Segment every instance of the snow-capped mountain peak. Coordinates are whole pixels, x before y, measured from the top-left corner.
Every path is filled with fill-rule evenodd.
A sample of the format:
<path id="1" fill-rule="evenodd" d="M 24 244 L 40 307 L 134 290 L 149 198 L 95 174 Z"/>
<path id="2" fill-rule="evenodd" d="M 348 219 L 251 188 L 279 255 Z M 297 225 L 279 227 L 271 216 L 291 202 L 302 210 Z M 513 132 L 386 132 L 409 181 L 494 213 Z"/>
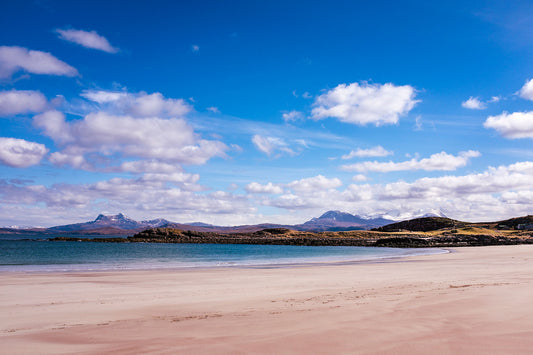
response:
<path id="1" fill-rule="evenodd" d="M 80 223 L 49 228 L 52 230 L 59 231 L 82 230 L 89 230 L 108 227 L 130 230 L 144 228 L 153 228 L 162 226 L 171 222 L 161 218 L 139 222 L 133 219 L 128 217 L 122 213 L 114 215 L 109 215 L 99 214 L 95 220 L 91 222 Z"/>
<path id="2" fill-rule="evenodd" d="M 401 221 L 413 219 L 417 218 L 430 217 L 442 217 L 447 218 L 447 215 L 440 209 L 433 209 L 420 209 L 412 211 L 400 210 L 391 210 L 381 215 L 382 218 L 384 218 L 396 221 Z"/>

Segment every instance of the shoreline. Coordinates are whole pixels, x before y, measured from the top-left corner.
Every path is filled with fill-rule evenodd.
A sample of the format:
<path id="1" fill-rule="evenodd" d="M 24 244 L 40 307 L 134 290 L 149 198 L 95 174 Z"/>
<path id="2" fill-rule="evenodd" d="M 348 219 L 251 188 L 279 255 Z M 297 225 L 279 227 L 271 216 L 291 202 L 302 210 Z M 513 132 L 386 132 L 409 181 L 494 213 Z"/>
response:
<path id="1" fill-rule="evenodd" d="M 14 273 L 18 272 L 23 274 L 40 273 L 54 273 L 124 271 L 162 271 L 166 270 L 173 271 L 200 269 L 234 268 L 255 269 L 268 268 L 266 269 L 300 267 L 336 265 L 346 265 L 366 263 L 391 262 L 400 261 L 409 257 L 444 254 L 450 252 L 445 248 L 397 248 L 363 247 L 357 246 L 353 247 L 339 247 L 346 248 L 384 250 L 384 253 L 375 255 L 360 254 L 339 256 L 334 254 L 314 256 L 310 255 L 305 257 L 298 256 L 256 260 L 246 259 L 231 261 L 218 261 L 190 262 L 184 261 L 182 265 L 172 264 L 172 262 L 158 260 L 145 263 L 141 259 L 139 263 L 124 261 L 103 261 L 99 263 L 81 263 L 69 264 L 61 263 L 39 264 L 10 264 L 0 265 L 0 273 Z M 308 248 L 323 248 L 323 246 L 312 246 Z M 302 246 L 290 246 L 297 248 Z M 340 248 L 336 246 L 328 248 Z M 390 253 L 391 249 L 396 253 Z"/>
<path id="2" fill-rule="evenodd" d="M 9 354 L 41 354 L 154 353 L 343 353 L 479 353 L 512 354 L 527 353 L 533 346 L 533 310 L 529 307 L 533 286 L 533 245 L 451 248 L 447 254 L 415 256 L 384 262 L 278 268 L 217 268 L 186 270 L 163 270 L 54 273 L 0 273 L 3 290 L 0 297 L 0 349 Z"/>
<path id="3" fill-rule="evenodd" d="M 0 275 L 5 274 L 35 275 L 85 273 L 133 272 L 176 272 L 197 270 L 238 269 L 250 270 L 273 269 L 283 269 L 312 267 L 345 266 L 364 264 L 370 264 L 393 263 L 408 262 L 410 258 L 446 254 L 454 252 L 443 248 L 435 248 L 435 249 L 444 251 L 440 253 L 422 254 L 411 255 L 391 256 L 361 260 L 345 260 L 333 261 L 286 263 L 229 265 L 205 266 L 194 266 L 172 267 L 137 268 L 97 269 L 55 270 L 35 270 L 26 271 L 22 270 L 10 271 L 4 271 L 0 270 Z"/>

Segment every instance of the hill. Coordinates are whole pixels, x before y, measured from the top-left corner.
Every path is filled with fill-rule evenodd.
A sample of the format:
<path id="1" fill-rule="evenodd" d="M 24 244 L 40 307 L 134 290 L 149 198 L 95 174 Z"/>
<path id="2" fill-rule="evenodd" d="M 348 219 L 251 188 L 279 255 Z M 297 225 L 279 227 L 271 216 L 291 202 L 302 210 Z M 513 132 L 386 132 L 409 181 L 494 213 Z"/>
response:
<path id="1" fill-rule="evenodd" d="M 533 230 L 533 215 L 528 215 L 495 222 L 470 223 L 441 217 L 424 217 L 390 224 L 377 228 L 373 229 L 374 231 L 387 232 L 398 232 L 402 231 L 419 232 L 424 232 L 449 230 L 451 233 L 480 231 L 482 230 L 488 233 L 497 230 L 522 230 L 524 231 Z"/>
<path id="2" fill-rule="evenodd" d="M 444 217 L 423 217 L 414 219 L 390 224 L 374 229 L 375 231 L 386 232 L 412 231 L 421 232 L 425 232 L 443 229 L 446 228 L 461 228 L 467 225 L 468 223 L 459 221 Z"/>

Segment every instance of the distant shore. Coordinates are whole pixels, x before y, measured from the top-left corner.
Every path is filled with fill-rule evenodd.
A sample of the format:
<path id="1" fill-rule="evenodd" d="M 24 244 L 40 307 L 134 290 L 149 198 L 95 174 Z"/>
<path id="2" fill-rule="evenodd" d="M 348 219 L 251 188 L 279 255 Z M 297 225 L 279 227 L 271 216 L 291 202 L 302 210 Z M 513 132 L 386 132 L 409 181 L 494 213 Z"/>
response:
<path id="1" fill-rule="evenodd" d="M 528 353 L 533 346 L 533 310 L 530 305 L 533 288 L 533 244 L 452 249 L 453 253 L 412 257 L 402 261 L 340 265 L 303 266 L 282 268 L 238 268 L 67 273 L 0 273 L 0 341 L 2 352 L 13 354 L 69 354 L 192 353 L 196 354 L 283 353 L 352 353 L 469 354 L 473 353 L 514 354 Z"/>
<path id="2" fill-rule="evenodd" d="M 202 232 L 168 228 L 155 228 L 146 230 L 129 237 L 104 238 L 55 237 L 51 241 L 75 241 L 113 243 L 203 243 L 226 244 L 265 244 L 288 245 L 325 246 L 355 246 L 378 247 L 421 248 L 435 247 L 439 248 L 448 247 L 503 245 L 533 244 L 533 233 L 529 232 L 504 231 L 496 232 L 492 230 L 470 231 L 445 230 L 438 232 L 392 232 L 370 231 L 320 232 L 319 233 L 296 231 L 284 228 L 271 228 L 249 233 L 222 234 L 213 232 Z"/>

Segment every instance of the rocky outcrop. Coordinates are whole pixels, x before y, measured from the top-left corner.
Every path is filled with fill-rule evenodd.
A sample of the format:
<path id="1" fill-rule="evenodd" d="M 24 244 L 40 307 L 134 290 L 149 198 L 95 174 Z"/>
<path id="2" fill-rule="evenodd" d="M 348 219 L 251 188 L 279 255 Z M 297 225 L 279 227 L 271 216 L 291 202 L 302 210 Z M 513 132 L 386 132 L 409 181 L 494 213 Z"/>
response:
<path id="1" fill-rule="evenodd" d="M 55 241 L 69 241 L 131 243 L 139 242 L 150 243 L 192 243 L 197 244 L 201 243 L 222 244 L 263 244 L 286 245 L 319 246 L 363 246 L 412 248 L 427 247 L 456 247 L 494 245 L 529 244 L 533 244 L 533 234 L 527 234 L 511 236 L 475 234 L 450 234 L 435 236 L 431 236 L 421 233 L 398 234 L 392 233 L 363 231 L 343 232 L 326 232 L 320 233 L 302 232 L 281 228 L 271 228 L 249 233 L 222 234 L 209 232 L 186 231 L 170 228 L 156 228 L 146 230 L 126 238 L 92 238 L 58 237 L 49 239 Z"/>
<path id="2" fill-rule="evenodd" d="M 533 244 L 533 236 L 517 237 L 510 237 L 486 235 L 466 235 L 457 234 L 453 235 L 434 237 L 417 238 L 409 237 L 399 237 L 385 238 L 376 240 L 374 246 L 381 247 L 421 248 L 436 247 L 442 248 L 445 247 L 458 247 L 479 246 L 502 245 Z"/>

